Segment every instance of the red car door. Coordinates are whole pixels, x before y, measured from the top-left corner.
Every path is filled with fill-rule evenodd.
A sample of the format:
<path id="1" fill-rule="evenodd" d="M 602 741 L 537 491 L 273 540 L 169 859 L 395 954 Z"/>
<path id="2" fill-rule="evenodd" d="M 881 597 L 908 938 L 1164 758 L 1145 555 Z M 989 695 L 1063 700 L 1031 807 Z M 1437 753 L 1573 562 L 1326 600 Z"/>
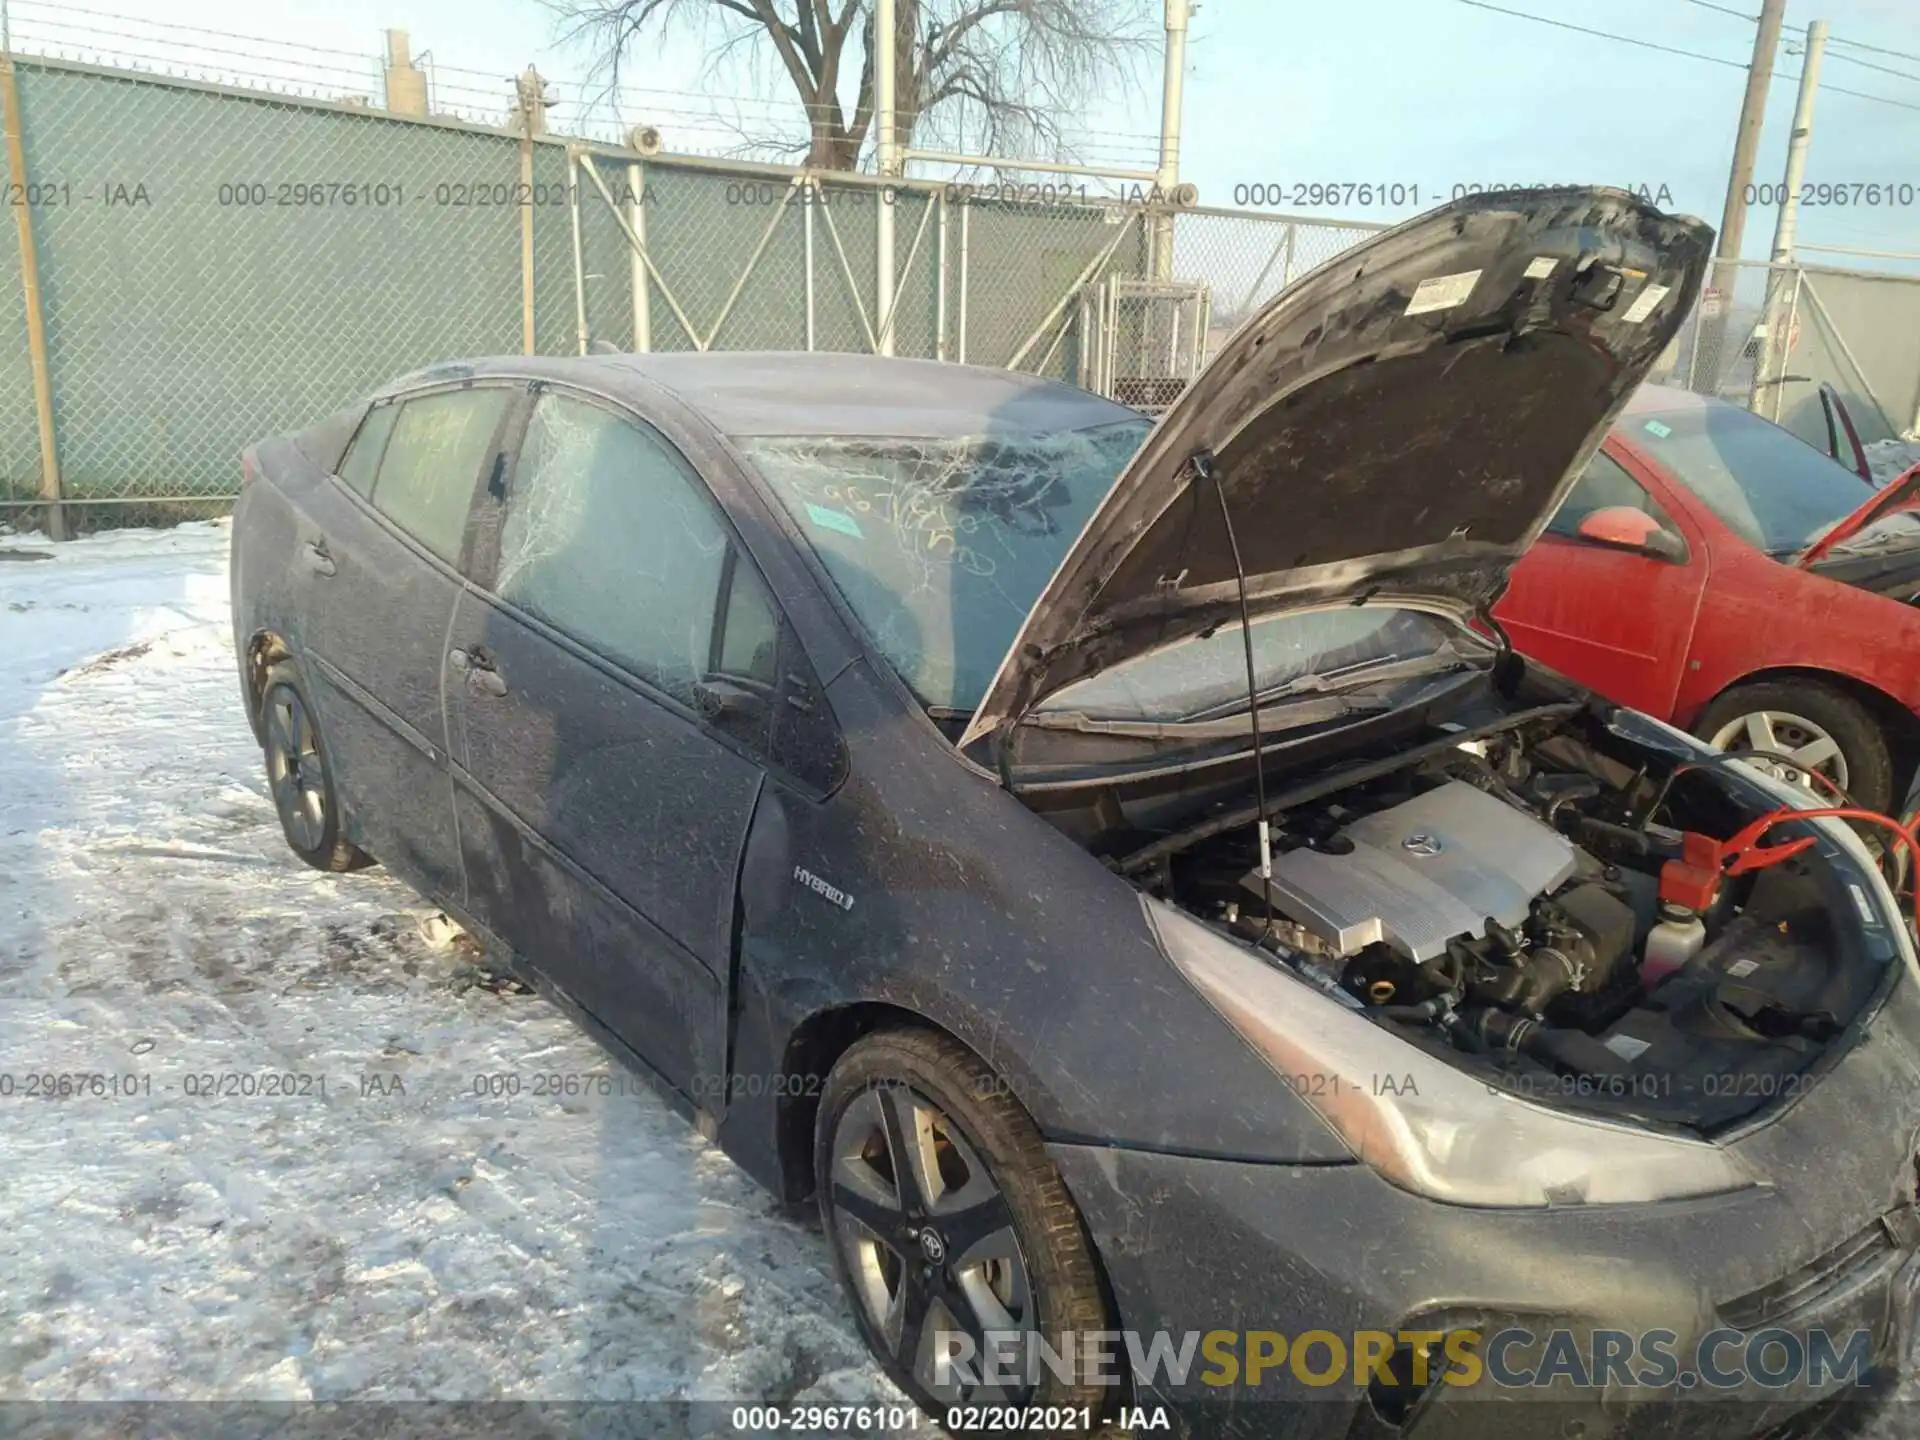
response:
<path id="1" fill-rule="evenodd" d="M 1628 454 L 1603 449 L 1596 455 L 1543 534 L 1512 573 L 1509 589 L 1494 612 L 1518 651 L 1620 703 L 1665 719 L 1671 716 L 1708 573 L 1705 540 L 1687 516 L 1659 501 L 1660 480 Z M 1635 549 L 1619 542 L 1620 526 L 1606 524 L 1622 508 L 1650 518 L 1639 526 L 1651 538 Z"/>

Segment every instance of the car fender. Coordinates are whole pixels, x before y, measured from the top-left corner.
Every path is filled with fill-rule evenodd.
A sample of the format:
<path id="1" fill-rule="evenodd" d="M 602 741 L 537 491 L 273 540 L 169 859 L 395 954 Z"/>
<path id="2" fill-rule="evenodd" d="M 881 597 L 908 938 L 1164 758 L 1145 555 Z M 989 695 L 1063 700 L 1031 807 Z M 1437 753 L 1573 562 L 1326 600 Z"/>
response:
<path id="1" fill-rule="evenodd" d="M 780 1107 L 751 1092 L 780 1088 L 815 1095 L 836 1052 L 813 1056 L 818 1073 L 787 1073 L 792 1041 L 832 1014 L 895 1016 L 941 1029 L 975 1050 L 1017 1097 L 1049 1140 L 1277 1162 L 1352 1163 L 1352 1154 L 1307 1102 L 1211 1006 L 1162 953 L 1134 888 L 955 755 L 924 717 L 900 715 L 857 665 L 828 689 L 855 756 L 850 780 L 830 800 L 810 803 L 770 784 L 755 812 L 741 874 L 730 1091 L 722 1142 L 757 1174 L 779 1147 Z"/>

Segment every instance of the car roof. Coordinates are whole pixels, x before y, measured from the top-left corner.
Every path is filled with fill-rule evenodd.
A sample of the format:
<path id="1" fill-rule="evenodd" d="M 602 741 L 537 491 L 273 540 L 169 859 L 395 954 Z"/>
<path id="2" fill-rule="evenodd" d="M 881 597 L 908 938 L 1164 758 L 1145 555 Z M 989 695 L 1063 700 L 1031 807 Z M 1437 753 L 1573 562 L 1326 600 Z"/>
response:
<path id="1" fill-rule="evenodd" d="M 1021 372 L 947 362 L 845 353 L 741 352 L 592 355 L 583 357 L 502 357 L 434 366 L 394 382 L 382 394 L 468 375 L 525 375 L 579 384 L 629 402 L 644 411 L 649 394 L 665 391 L 700 413 L 727 437 L 836 435 L 947 438 L 986 434 L 1008 437 L 1053 433 L 1146 418 L 1138 411 L 1075 387 Z"/>

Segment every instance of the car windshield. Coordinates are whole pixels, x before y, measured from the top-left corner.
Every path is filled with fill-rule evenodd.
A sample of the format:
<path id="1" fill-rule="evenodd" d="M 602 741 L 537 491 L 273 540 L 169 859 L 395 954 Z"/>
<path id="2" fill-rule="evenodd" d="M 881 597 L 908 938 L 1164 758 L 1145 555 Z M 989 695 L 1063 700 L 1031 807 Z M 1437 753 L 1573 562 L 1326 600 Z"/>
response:
<path id="1" fill-rule="evenodd" d="M 976 707 L 1034 602 L 1147 433 L 1152 423 L 1144 418 L 1054 434 L 926 439 L 886 437 L 742 437 L 735 444 L 768 481 L 877 647 L 923 703 L 935 709 L 971 712 Z"/>
<path id="2" fill-rule="evenodd" d="M 1455 625 L 1424 612 L 1396 608 L 1344 606 L 1338 609 L 1278 614 L 1253 622 L 1252 634 L 1256 688 L 1266 701 L 1294 694 L 1317 694 L 1402 682 L 1466 663 L 1485 648 Z M 1041 705 L 1039 714 L 1077 714 L 1093 720 L 1177 723 L 1245 711 L 1248 685 L 1243 630 L 1236 625 L 1120 664 L 1061 690 Z"/>
<path id="3" fill-rule="evenodd" d="M 1787 431 L 1739 407 L 1714 402 L 1700 407 L 1626 416 L 1615 429 L 1646 451 L 1702 500 L 1725 524 L 1758 549 L 1780 558 L 1796 554 L 1869 500 L 1872 490 L 1860 477 Z"/>

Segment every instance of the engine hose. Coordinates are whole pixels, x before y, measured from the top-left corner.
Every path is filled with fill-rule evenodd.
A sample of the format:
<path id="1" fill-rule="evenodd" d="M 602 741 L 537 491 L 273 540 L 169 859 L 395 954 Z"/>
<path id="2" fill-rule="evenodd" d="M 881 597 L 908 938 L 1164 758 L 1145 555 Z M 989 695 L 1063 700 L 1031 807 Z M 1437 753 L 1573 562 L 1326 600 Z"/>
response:
<path id="1" fill-rule="evenodd" d="M 1479 1011 L 1467 1026 L 1489 1049 L 1521 1053 L 1562 1072 L 1577 1075 L 1617 1076 L 1632 1072 L 1630 1064 L 1595 1037 L 1578 1030 L 1549 1026 L 1531 1017 L 1515 1015 L 1489 1008 Z"/>

